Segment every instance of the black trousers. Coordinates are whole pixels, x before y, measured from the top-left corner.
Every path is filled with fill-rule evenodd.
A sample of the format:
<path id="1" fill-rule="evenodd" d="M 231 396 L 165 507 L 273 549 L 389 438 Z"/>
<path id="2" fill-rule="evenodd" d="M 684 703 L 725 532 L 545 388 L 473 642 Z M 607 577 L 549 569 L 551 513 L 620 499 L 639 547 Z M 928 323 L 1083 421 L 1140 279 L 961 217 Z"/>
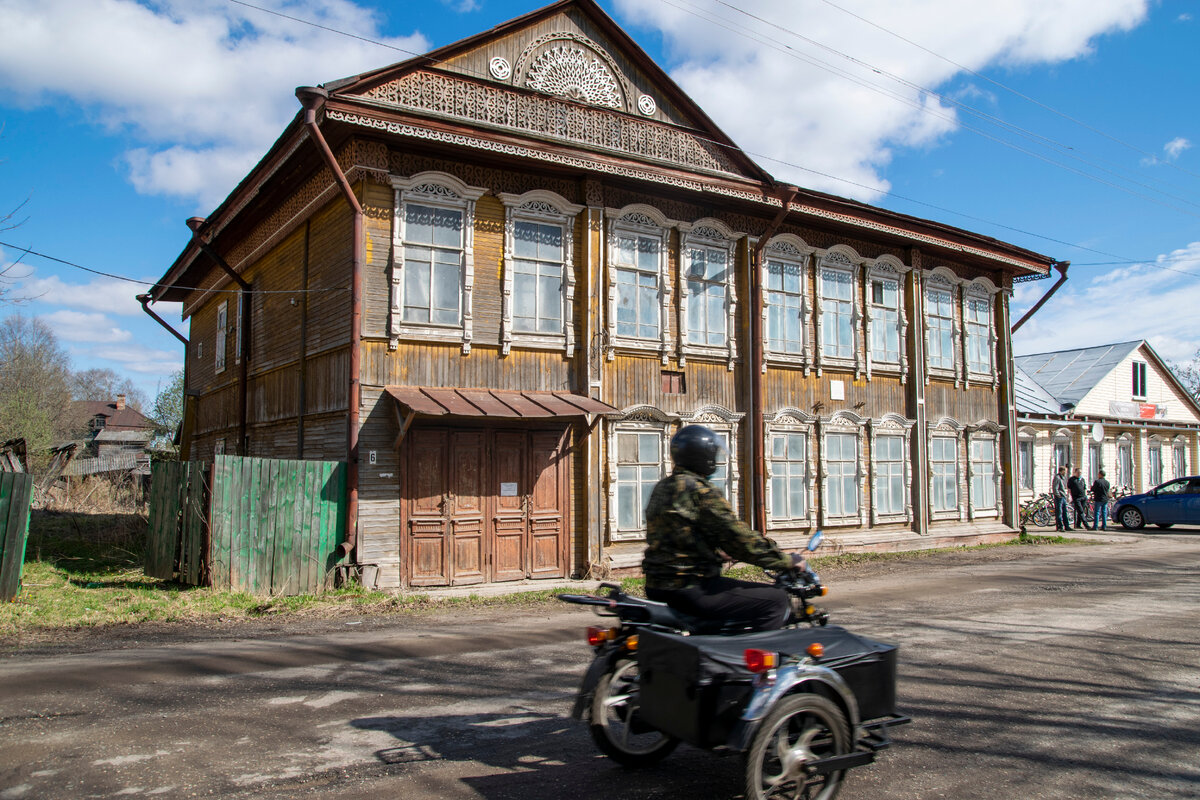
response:
<path id="1" fill-rule="evenodd" d="M 1072 503 L 1075 511 L 1076 525 L 1076 529 L 1085 528 L 1090 528 L 1089 524 L 1087 520 L 1087 501 L 1086 497 L 1073 498 Z"/>
<path id="2" fill-rule="evenodd" d="M 744 623 L 755 630 L 771 630 L 780 628 L 786 621 L 790 611 L 790 596 L 783 590 L 769 585 L 718 576 L 702 580 L 700 584 L 680 589 L 647 589 L 648 599 L 666 603 L 673 608 L 686 614 L 705 619 L 718 619 Z"/>

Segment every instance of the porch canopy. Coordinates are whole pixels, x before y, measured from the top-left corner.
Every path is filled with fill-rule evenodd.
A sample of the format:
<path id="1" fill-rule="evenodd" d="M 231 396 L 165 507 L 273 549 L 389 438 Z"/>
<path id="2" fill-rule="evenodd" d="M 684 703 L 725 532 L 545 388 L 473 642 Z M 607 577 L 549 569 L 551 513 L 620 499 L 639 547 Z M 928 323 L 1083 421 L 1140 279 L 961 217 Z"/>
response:
<path id="1" fill-rule="evenodd" d="M 499 419 L 513 419 L 583 417 L 589 420 L 593 415 L 616 413 L 617 409 L 605 403 L 574 393 L 546 391 L 527 391 L 430 387 L 388 386 L 385 390 L 396 402 L 405 419 L 405 430 L 414 416 L 477 417 Z"/>

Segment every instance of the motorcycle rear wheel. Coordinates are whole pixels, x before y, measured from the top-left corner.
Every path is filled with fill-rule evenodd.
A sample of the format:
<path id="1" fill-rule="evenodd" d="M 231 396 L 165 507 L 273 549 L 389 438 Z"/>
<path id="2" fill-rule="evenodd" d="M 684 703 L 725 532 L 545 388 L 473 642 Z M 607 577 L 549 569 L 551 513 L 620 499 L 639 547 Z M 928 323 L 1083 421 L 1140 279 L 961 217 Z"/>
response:
<path id="1" fill-rule="evenodd" d="M 803 766 L 812 761 L 848 753 L 850 749 L 849 727 L 842 711 L 827 698 L 810 694 L 798 694 L 785 697 L 768 715 L 757 732 L 745 759 L 745 799 L 753 800 L 832 800 L 840 790 L 845 770 L 821 775 L 808 775 Z"/>
<path id="2" fill-rule="evenodd" d="M 641 723 L 639 716 L 638 684 L 639 680 L 638 663 L 633 659 L 621 659 L 598 682 L 591 706 L 590 733 L 598 748 L 606 755 L 626 767 L 645 767 L 656 763 L 670 754 L 679 743 L 678 739 Z"/>

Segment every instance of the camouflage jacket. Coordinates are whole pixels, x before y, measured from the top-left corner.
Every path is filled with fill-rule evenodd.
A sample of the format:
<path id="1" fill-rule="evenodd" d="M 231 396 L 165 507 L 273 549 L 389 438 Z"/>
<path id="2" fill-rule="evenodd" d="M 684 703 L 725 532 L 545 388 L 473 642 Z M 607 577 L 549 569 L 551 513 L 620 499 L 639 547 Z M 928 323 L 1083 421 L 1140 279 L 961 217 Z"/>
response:
<path id="1" fill-rule="evenodd" d="M 646 507 L 647 545 L 642 566 L 647 588 L 676 589 L 698 584 L 702 579 L 718 576 L 723 565 L 722 552 L 735 559 L 769 569 L 788 569 L 793 563 L 771 540 L 752 530 L 734 514 L 732 507 L 717 488 L 705 478 L 681 468 L 677 468 L 655 486 Z"/>

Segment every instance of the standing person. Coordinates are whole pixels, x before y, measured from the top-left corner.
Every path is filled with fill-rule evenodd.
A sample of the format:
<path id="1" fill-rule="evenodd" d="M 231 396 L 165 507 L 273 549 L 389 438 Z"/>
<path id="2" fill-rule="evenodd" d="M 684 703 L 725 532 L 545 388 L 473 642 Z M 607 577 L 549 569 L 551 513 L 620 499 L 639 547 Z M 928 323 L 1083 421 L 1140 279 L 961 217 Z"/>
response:
<path id="1" fill-rule="evenodd" d="M 1091 493 L 1094 504 L 1094 519 L 1093 530 L 1107 530 L 1108 506 L 1111 494 L 1111 485 L 1106 479 L 1104 470 L 1099 470 L 1097 479 L 1091 485 Z"/>
<path id="2" fill-rule="evenodd" d="M 702 425 L 687 425 L 671 440 L 672 473 L 658 482 L 652 492 L 646 508 L 647 542 L 642 568 L 645 576 L 647 597 L 695 617 L 741 622 L 755 630 L 779 629 L 787 621 L 791 608 L 790 597 L 784 590 L 765 584 L 731 579 L 720 575 L 725 555 L 770 570 L 782 571 L 806 567 L 803 557 L 783 553 L 774 543 L 739 520 L 720 490 L 707 479 L 715 472 L 722 443 L 712 431 Z"/>
<path id="3" fill-rule="evenodd" d="M 1052 495 L 1055 506 L 1056 530 L 1061 531 L 1069 530 L 1067 518 L 1067 496 L 1068 492 L 1066 478 L 1067 468 L 1060 465 L 1052 482 Z"/>
<path id="4" fill-rule="evenodd" d="M 1081 475 L 1081 468 L 1076 467 L 1067 482 L 1067 486 L 1075 516 L 1075 529 L 1088 529 L 1086 504 L 1087 486 Z"/>

